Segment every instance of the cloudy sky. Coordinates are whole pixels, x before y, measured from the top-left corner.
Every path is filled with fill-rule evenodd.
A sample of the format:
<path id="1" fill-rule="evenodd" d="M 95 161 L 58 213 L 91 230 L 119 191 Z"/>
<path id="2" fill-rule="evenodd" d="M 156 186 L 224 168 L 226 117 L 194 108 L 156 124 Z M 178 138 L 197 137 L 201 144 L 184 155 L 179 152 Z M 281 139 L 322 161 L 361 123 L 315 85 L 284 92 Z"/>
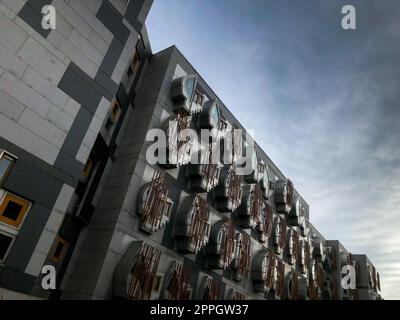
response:
<path id="1" fill-rule="evenodd" d="M 255 130 L 256 140 L 284 174 L 293 180 L 297 189 L 309 204 L 311 221 L 327 239 L 339 239 L 352 253 L 366 253 L 374 263 L 381 274 L 383 296 L 387 299 L 400 299 L 400 64 L 400 0 L 303 0 L 299 1 L 179 0 L 155 0 L 146 23 L 154 53 L 174 43 L 246 128 Z M 344 31 L 341 27 L 341 7 L 347 4 L 355 5 L 357 16 L 357 29 Z"/>

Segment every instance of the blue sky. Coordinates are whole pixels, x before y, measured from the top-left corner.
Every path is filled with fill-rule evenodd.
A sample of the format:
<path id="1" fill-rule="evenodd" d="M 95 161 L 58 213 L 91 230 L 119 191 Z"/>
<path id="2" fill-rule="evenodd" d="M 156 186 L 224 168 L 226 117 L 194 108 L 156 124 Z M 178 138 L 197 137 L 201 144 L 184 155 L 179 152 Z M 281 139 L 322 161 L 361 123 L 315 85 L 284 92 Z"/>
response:
<path id="1" fill-rule="evenodd" d="M 387 299 L 400 299 L 400 147 L 400 2 L 396 0 L 303 0 L 299 1 L 245 0 L 155 0 L 147 21 L 148 32 L 154 53 L 175 44 L 244 126 L 255 131 L 256 140 L 284 174 L 293 180 L 297 189 L 309 204 L 311 221 L 327 239 L 339 239 L 352 253 L 366 253 L 374 263 L 381 274 L 383 296 Z M 341 7 L 351 3 L 357 11 L 357 30 L 344 31 L 341 27 Z"/>

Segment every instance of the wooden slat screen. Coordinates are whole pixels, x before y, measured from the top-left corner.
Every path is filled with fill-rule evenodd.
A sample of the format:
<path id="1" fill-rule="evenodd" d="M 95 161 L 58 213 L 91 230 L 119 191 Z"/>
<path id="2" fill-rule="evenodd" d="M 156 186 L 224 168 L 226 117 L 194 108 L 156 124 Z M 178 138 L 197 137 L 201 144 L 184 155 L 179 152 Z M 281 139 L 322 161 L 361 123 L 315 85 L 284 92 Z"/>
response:
<path id="1" fill-rule="evenodd" d="M 189 233 L 188 231 L 189 240 L 192 246 L 196 248 L 195 250 L 196 252 L 204 246 L 205 242 L 205 238 L 208 237 L 210 230 L 210 226 L 208 222 L 209 216 L 209 210 L 208 203 L 202 197 L 197 197 L 193 203 L 195 207 L 195 213 L 192 217 L 193 220 L 190 222 Z"/>
<path id="2" fill-rule="evenodd" d="M 165 173 L 160 171 L 155 170 L 151 181 L 146 200 L 142 206 L 141 218 L 141 222 L 147 226 L 151 226 L 152 230 L 157 230 L 161 227 L 161 223 L 164 215 L 169 214 L 169 209 L 171 204 L 168 200 L 168 188 L 167 183 L 165 177 Z"/>
<path id="3" fill-rule="evenodd" d="M 232 167 L 228 174 L 230 177 L 229 181 L 230 181 L 228 188 L 228 198 L 231 199 L 232 203 L 232 211 L 235 211 L 239 206 L 241 201 L 242 195 L 241 181 L 241 177 L 238 175 L 236 175 L 236 171 L 235 173 L 236 167 Z"/>
<path id="4" fill-rule="evenodd" d="M 189 296 L 190 292 L 188 291 L 189 279 L 190 270 L 179 263 L 176 263 L 171 278 L 167 287 L 168 292 L 167 299 L 172 300 L 186 300 Z"/>
<path id="5" fill-rule="evenodd" d="M 208 278 L 204 294 L 203 295 L 203 299 L 201 300 L 219 300 L 219 294 L 220 286 L 218 282 L 212 278 Z"/>
<path id="6" fill-rule="evenodd" d="M 223 228 L 225 228 L 225 236 L 223 240 L 223 243 L 221 243 L 221 247 L 220 254 L 223 260 L 224 266 L 229 266 L 232 260 L 234 251 L 235 249 L 235 238 L 236 230 L 234 221 L 231 219 L 226 219 Z"/>
<path id="7" fill-rule="evenodd" d="M 250 253 L 251 239 L 249 235 L 245 233 L 242 233 L 242 241 L 238 271 L 239 274 L 244 277 L 248 277 L 250 268 L 250 258 L 251 260 Z"/>
<path id="8" fill-rule="evenodd" d="M 279 237 L 279 246 L 282 250 L 285 248 L 286 242 L 286 234 L 287 222 L 285 218 L 280 217 L 278 218 L 278 222 L 280 225 L 280 232 L 281 230 Z"/>
<path id="9" fill-rule="evenodd" d="M 143 243 L 137 255 L 137 259 L 135 264 L 132 269 L 132 279 L 128 291 L 128 299 L 135 299 L 146 300 L 150 299 L 156 275 L 161 254 L 160 250 L 149 245 L 143 242 Z"/>
<path id="10" fill-rule="evenodd" d="M 250 210 L 249 214 L 252 220 L 257 224 L 260 217 L 260 211 L 261 209 L 262 211 L 264 202 L 263 203 L 262 192 L 260 187 L 257 183 L 252 186 L 251 195 L 251 201 Z"/>
<path id="11" fill-rule="evenodd" d="M 291 235 L 293 243 L 292 258 L 294 262 L 295 265 L 297 261 L 298 263 L 298 258 L 300 251 L 299 253 L 300 248 L 299 239 L 299 234 L 296 230 L 292 229 Z"/>
<path id="12" fill-rule="evenodd" d="M 277 279 L 276 294 L 279 299 L 283 300 L 285 297 L 285 268 L 284 263 L 280 260 L 278 260 L 277 269 L 278 274 L 277 275 Z"/>
<path id="13" fill-rule="evenodd" d="M 201 173 L 200 173 L 203 178 L 202 178 L 205 183 L 203 183 L 204 187 L 204 188 L 207 192 L 211 190 L 215 187 L 217 186 L 218 182 L 219 173 L 220 169 L 218 164 L 216 164 L 212 163 L 213 158 L 213 154 L 216 150 L 215 151 L 216 145 L 215 145 L 210 144 L 205 159 L 206 163 L 202 163 L 201 168 Z"/>

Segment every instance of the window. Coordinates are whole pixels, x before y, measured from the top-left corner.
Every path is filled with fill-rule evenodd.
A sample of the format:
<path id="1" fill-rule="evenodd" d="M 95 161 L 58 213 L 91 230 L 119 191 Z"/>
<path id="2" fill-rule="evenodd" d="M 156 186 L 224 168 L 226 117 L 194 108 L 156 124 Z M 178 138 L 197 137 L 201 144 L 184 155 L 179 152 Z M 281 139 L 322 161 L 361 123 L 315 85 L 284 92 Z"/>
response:
<path id="1" fill-rule="evenodd" d="M 200 105 L 202 105 L 204 101 L 204 95 L 199 92 L 196 90 L 194 94 L 194 102 Z"/>
<path id="2" fill-rule="evenodd" d="M 106 130 L 109 132 L 117 120 L 119 115 L 121 111 L 121 108 L 119 103 L 115 98 L 111 106 L 108 118 L 105 125 Z"/>
<path id="3" fill-rule="evenodd" d="M 138 71 L 140 64 L 140 56 L 136 48 L 133 55 L 133 56 L 131 60 L 130 65 L 127 72 L 128 76 L 130 76 L 134 74 Z"/>
<path id="4" fill-rule="evenodd" d="M 10 171 L 15 161 L 15 157 L 12 156 L 4 151 L 1 151 L 0 149 L 0 186 L 1 186 L 5 179 L 7 175 Z"/>
<path id="5" fill-rule="evenodd" d="M 14 239 L 14 237 L 8 235 L 0 231 L 0 262 L 4 261 L 8 253 L 12 243 Z"/>
<path id="6" fill-rule="evenodd" d="M 62 237 L 60 236 L 59 235 L 56 239 L 52 252 L 54 252 L 52 254 L 51 261 L 58 263 L 63 260 L 63 259 L 68 248 L 69 243 Z"/>
<path id="7" fill-rule="evenodd" d="M 93 161 L 89 155 L 89 157 L 87 161 L 83 170 L 82 176 L 85 180 L 88 177 L 91 172 L 91 171 L 93 167 Z"/>
<path id="8" fill-rule="evenodd" d="M 11 194 L 7 192 L 4 196 L 2 201 L 0 205 L 0 222 L 13 227 L 19 229 L 23 221 L 30 206 L 30 202 L 19 197 Z"/>

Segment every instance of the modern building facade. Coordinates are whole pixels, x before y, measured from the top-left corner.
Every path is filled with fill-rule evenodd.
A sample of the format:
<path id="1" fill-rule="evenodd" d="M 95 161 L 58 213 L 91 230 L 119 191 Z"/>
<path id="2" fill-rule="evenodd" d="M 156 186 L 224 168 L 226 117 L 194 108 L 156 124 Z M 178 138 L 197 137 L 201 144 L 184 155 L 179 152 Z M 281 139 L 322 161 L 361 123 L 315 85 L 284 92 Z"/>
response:
<path id="1" fill-rule="evenodd" d="M 308 204 L 257 144 L 251 158 L 250 173 L 239 176 L 237 159 L 242 153 L 241 145 L 229 143 L 235 129 L 245 129 L 174 45 L 153 55 L 144 22 L 153 0 L 106 0 L 0 1 L 0 6 L 0 299 L 227 299 L 380 299 L 380 280 L 375 268 L 366 256 L 350 254 L 339 241 L 326 240 L 310 222 Z M 204 143 L 206 159 L 214 156 L 219 148 L 231 154 L 230 161 L 221 158 L 217 163 L 195 162 L 192 157 L 198 153 L 189 140 L 179 139 L 176 145 L 168 145 L 166 163 L 150 163 L 147 156 L 154 142 L 148 134 L 150 129 L 160 129 L 170 139 L 176 139 L 186 130 L 212 129 L 216 136 Z M 56 8 L 57 25 L 55 30 L 41 28 L 42 7 L 49 4 Z M 47 290 L 42 287 L 42 268 L 48 264 L 56 269 L 56 290 Z M 356 289 L 343 289 L 341 270 L 345 265 L 353 265 L 356 271 Z"/>

